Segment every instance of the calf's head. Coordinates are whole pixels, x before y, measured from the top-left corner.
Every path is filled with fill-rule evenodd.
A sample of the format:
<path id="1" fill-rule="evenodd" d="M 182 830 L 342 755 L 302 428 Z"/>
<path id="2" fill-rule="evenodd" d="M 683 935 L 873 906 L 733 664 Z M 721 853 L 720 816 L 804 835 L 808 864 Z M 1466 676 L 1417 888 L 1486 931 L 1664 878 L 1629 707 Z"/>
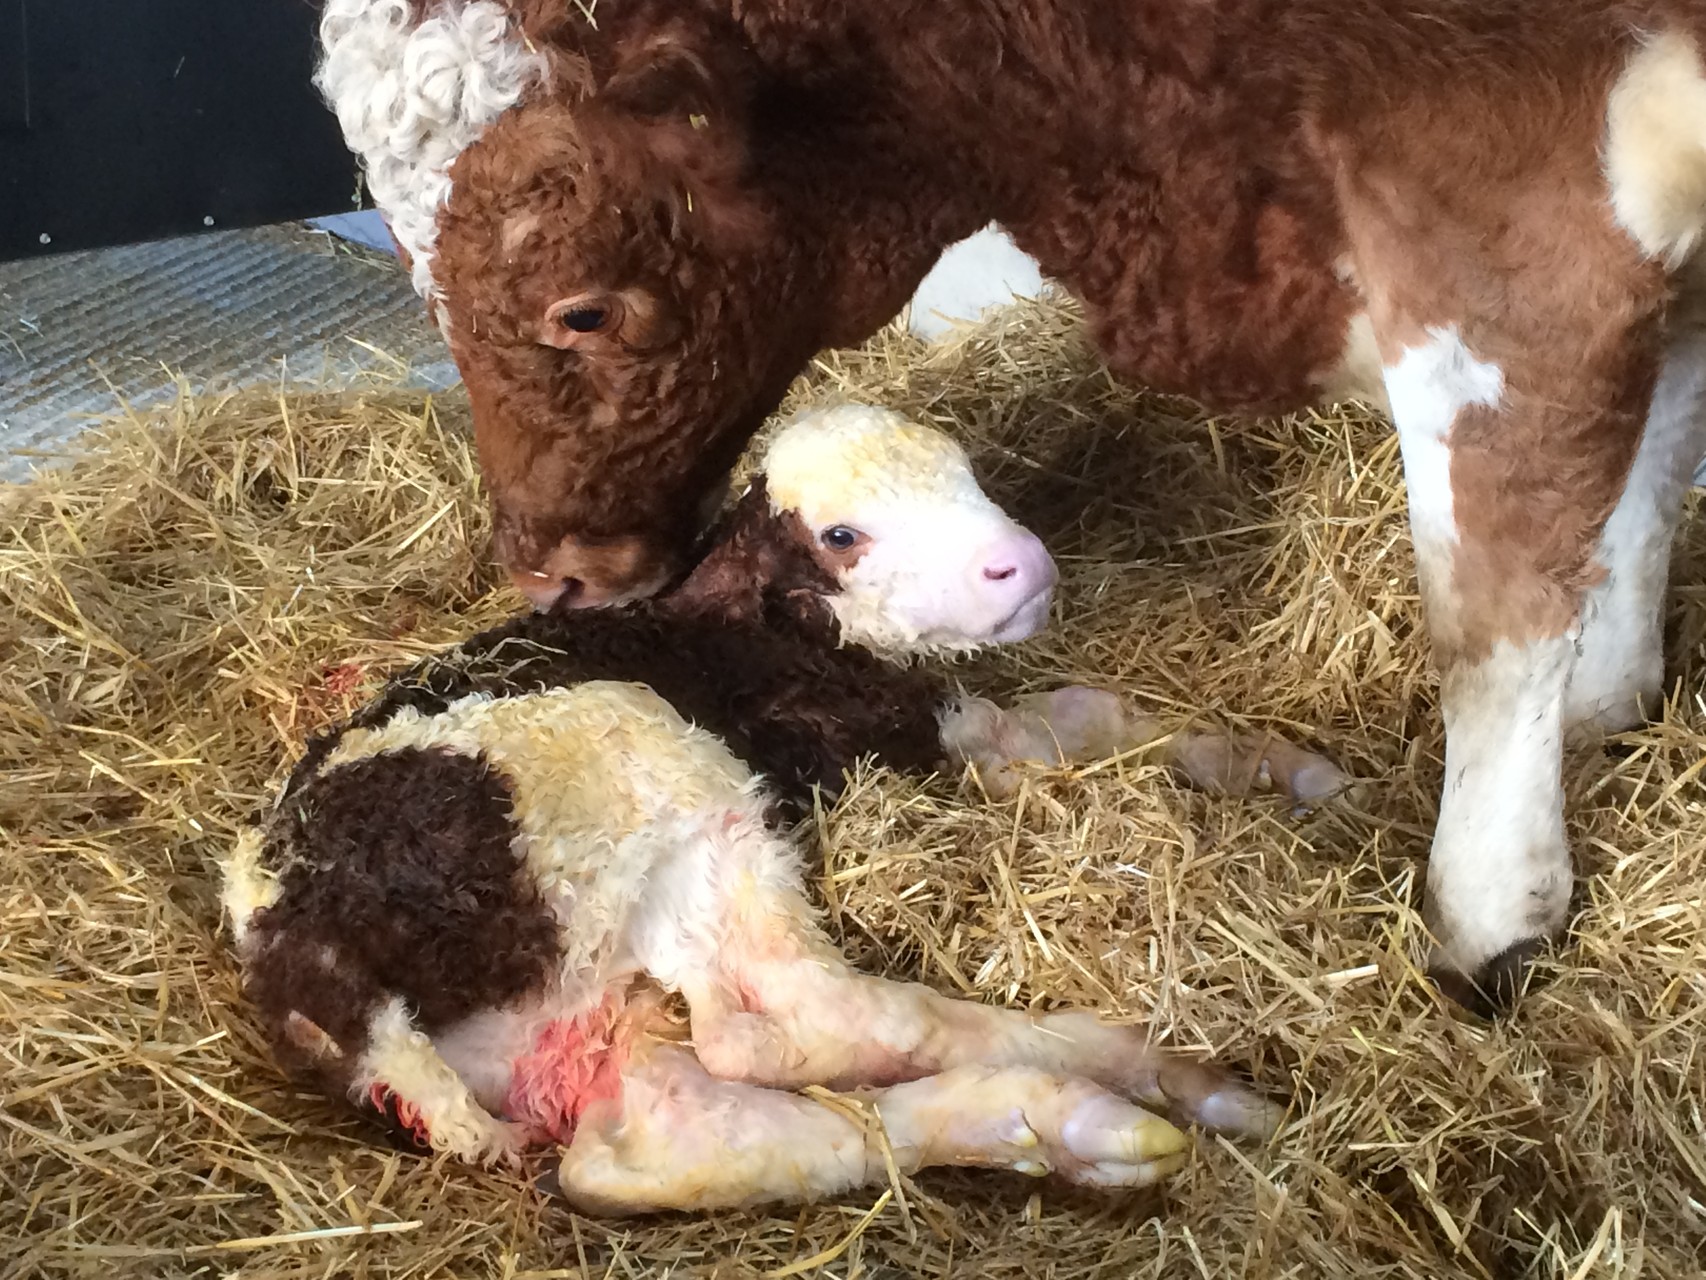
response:
<path id="1" fill-rule="evenodd" d="M 1056 569 L 1040 541 L 1005 514 L 980 488 L 964 451 L 945 435 L 886 410 L 851 404 L 805 411 L 782 428 L 766 450 L 761 474 L 724 522 L 704 560 L 666 602 L 699 614 L 751 617 L 779 603 L 791 614 L 833 623 L 841 639 L 896 656 L 1024 640 L 1047 622 Z"/>
<path id="2" fill-rule="evenodd" d="M 837 111 L 861 111 L 857 96 L 779 86 L 731 19 L 673 0 L 632 0 L 598 9 L 594 26 L 576 5 L 551 0 L 326 0 L 318 81 L 364 165 L 368 184 L 448 339 L 471 399 L 482 472 L 494 507 L 496 553 L 535 604 L 599 605 L 654 592 L 671 577 L 739 453 L 816 350 L 861 338 L 896 313 L 941 246 L 917 228 L 886 238 L 900 250 L 869 247 L 869 208 L 894 200 L 894 186 L 857 173 L 831 136 Z M 850 267 L 847 244 L 867 244 Z"/>

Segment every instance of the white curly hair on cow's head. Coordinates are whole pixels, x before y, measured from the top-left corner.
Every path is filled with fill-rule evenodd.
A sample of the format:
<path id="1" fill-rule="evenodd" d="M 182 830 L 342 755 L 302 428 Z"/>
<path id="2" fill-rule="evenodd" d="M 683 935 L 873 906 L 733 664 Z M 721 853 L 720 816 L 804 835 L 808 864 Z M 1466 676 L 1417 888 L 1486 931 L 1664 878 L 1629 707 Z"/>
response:
<path id="1" fill-rule="evenodd" d="M 450 195 L 452 165 L 487 127 L 547 80 L 548 59 L 528 42 L 503 4 L 490 0 L 443 6 L 422 17 L 408 0 L 327 0 L 319 26 L 323 54 L 314 81 L 336 114 L 348 146 L 360 157 L 367 187 L 409 262 L 414 288 L 431 303 L 437 299 L 432 265 L 438 211 Z"/>

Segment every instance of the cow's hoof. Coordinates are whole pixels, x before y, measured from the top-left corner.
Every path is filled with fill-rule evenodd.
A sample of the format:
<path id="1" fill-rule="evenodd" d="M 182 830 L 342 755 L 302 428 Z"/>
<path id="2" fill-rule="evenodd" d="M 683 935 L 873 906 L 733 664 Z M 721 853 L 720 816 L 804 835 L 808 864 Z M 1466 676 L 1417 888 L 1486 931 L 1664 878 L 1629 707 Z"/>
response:
<path id="1" fill-rule="evenodd" d="M 1530 938 L 1513 944 L 1486 961 L 1472 974 L 1466 974 L 1436 952 L 1427 973 L 1440 991 L 1456 1004 L 1475 1015 L 1490 1020 L 1511 1012 L 1529 985 L 1532 960 L 1546 948 L 1544 939 Z"/>

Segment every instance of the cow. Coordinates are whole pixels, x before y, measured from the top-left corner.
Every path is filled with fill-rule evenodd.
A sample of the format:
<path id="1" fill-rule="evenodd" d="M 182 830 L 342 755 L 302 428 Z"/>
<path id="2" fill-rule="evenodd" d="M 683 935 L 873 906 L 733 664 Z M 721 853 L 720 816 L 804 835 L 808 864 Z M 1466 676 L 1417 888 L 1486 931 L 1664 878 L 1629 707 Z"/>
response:
<path id="1" fill-rule="evenodd" d="M 1706 278 L 1698 250 L 1706 224 L 1706 0 L 934 0 L 327 0 L 319 81 L 464 376 L 494 511 L 496 552 L 538 607 L 598 606 L 654 592 L 670 581 L 739 451 L 818 350 L 861 342 L 896 314 L 945 247 L 993 221 L 1082 303 L 1090 332 L 1115 375 L 1232 414 L 1270 414 L 1352 397 L 1389 409 L 1400 439 L 1424 609 L 1441 680 L 1448 746 L 1425 899 L 1435 980 L 1460 1002 L 1491 1012 L 1517 993 L 1530 955 L 1565 927 L 1573 885 L 1560 775 L 1565 735 L 1626 730 L 1661 703 L 1661 613 L 1671 547 L 1690 473 L 1706 448 Z"/>

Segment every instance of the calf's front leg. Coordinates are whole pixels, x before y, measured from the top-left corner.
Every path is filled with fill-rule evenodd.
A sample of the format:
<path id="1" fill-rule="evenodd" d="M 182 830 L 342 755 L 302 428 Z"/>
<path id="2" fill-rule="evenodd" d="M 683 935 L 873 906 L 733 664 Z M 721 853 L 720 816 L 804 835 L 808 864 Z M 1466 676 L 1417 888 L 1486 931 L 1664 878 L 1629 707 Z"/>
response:
<path id="1" fill-rule="evenodd" d="M 1149 1186 L 1184 1163 L 1188 1140 L 1170 1124 L 1089 1083 L 1019 1068 L 967 1067 L 864 1094 L 865 1113 L 851 1100 L 814 1097 L 716 1078 L 683 1046 L 657 1043 L 642 1047 L 624 1070 L 620 1096 L 586 1112 L 557 1168 L 543 1176 L 542 1185 L 586 1212 L 612 1213 L 733 1208 L 774 1201 L 807 1201 L 887 1180 L 890 1158 L 899 1174 L 942 1165 L 1006 1168 L 1035 1176 L 1053 1173 L 1078 1184 L 1117 1187 Z"/>
<path id="2" fill-rule="evenodd" d="M 957 764 L 973 763 L 987 792 L 1000 798 L 1018 789 L 1019 763 L 1065 764 L 1107 759 L 1154 743 L 1160 758 L 1193 786 L 1219 794 L 1241 795 L 1270 788 L 1303 804 L 1319 803 L 1344 790 L 1351 780 L 1330 761 L 1273 733 L 1241 733 L 1183 728 L 1170 731 L 1163 719 L 1142 714 L 1112 691 L 1079 686 L 1022 696 L 1005 708 L 985 698 L 964 697 L 942 718 L 942 745 Z"/>
<path id="3" fill-rule="evenodd" d="M 530 1141 L 526 1127 L 490 1115 L 425 1034 L 417 1029 L 401 998 L 391 998 L 370 1019 L 367 1046 L 357 1062 L 352 1085 L 352 1098 L 387 1117 L 391 1116 L 421 1144 L 474 1164 L 517 1164 Z M 296 1024 L 317 1033 L 318 1029 L 298 1016 Z"/>

